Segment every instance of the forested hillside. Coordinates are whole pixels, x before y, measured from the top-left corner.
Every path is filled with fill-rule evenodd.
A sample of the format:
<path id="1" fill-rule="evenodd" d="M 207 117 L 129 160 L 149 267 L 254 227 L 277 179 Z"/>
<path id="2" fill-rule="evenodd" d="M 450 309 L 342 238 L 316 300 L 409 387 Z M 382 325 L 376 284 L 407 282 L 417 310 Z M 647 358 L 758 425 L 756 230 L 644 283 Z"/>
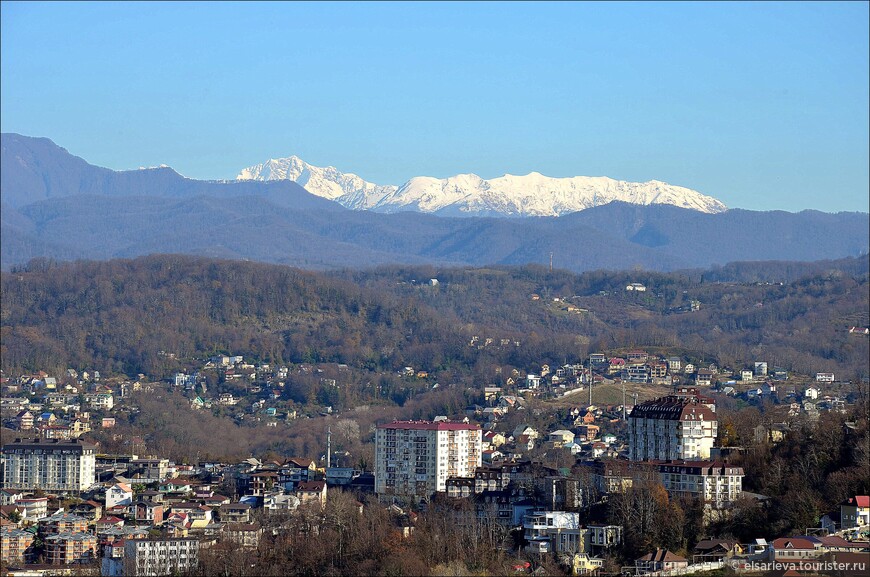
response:
<path id="1" fill-rule="evenodd" d="M 868 274 L 847 274 L 843 269 L 866 269 L 866 258 L 792 281 L 780 283 L 707 282 L 704 273 L 596 272 L 577 274 L 538 267 L 471 269 L 437 269 L 433 267 L 387 267 L 365 272 L 313 273 L 277 265 L 166 255 L 133 259 L 56 265 L 41 260 L 22 270 L 2 274 L 2 368 L 7 371 L 88 367 L 131 375 L 143 373 L 160 379 L 183 367 L 183 360 L 225 352 L 273 363 L 336 362 L 371 371 L 392 371 L 411 365 L 450 382 L 469 375 L 490 379 L 494 365 L 527 370 L 543 363 L 559 364 L 584 358 L 590 352 L 638 346 L 685 350 L 723 366 L 738 368 L 756 358 L 805 374 L 828 370 L 848 378 L 867 375 L 867 340 L 848 333 L 849 326 L 868 326 Z M 496 339 L 493 347 L 468 346 L 474 337 Z M 624 290 L 632 281 L 646 285 L 644 293 Z M 520 345 L 499 346 L 502 338 Z M 694 300 L 700 309 L 688 312 Z"/>

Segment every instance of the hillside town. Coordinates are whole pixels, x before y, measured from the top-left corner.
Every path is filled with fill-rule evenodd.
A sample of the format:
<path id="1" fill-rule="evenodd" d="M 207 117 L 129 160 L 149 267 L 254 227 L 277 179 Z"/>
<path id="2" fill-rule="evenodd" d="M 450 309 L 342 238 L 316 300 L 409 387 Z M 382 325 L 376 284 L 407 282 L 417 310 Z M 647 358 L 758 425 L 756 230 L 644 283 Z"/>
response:
<path id="1" fill-rule="evenodd" d="M 127 454 L 107 453 L 87 439 L 93 430 L 111 430 L 128 411 L 131 393 L 166 388 L 185 391 L 190 411 L 236 408 L 233 419 L 256 419 L 271 427 L 303 416 L 282 399 L 282 389 L 295 373 L 323 373 L 315 364 L 275 368 L 246 362 L 242 356 L 214 356 L 189 373 L 176 373 L 169 382 L 103 378 L 98 371 L 75 371 L 53 377 L 45 373 L 2 377 L 4 436 L 2 451 L 2 559 L 7 575 L 47 575 L 70 566 L 107 576 L 182 573 L 196 569 L 204 552 L 227 543 L 253 552 L 264 539 L 274 539 L 295 515 L 313 515 L 314 522 L 336 495 L 351 495 L 359 507 L 386 508 L 399 535 L 411 536 L 418 518 L 439 510 L 460 525 L 483 520 L 501 531 L 520 572 L 533 570 L 537 561 L 550 557 L 565 574 L 627 574 L 672 575 L 719 569 L 753 573 L 775 566 L 795 570 L 808 562 L 847 567 L 869 559 L 870 496 L 852 495 L 799 535 L 757 534 L 752 542 L 712 538 L 699 540 L 690 551 L 651 550 L 628 565 L 614 565 L 627 528 L 607 512 L 630 487 L 661 486 L 669 499 L 699 503 L 702 526 L 726 519 L 738 504 L 767 498 L 743 490 L 744 468 L 729 463 L 743 448 L 724 444 L 714 396 L 771 405 L 770 418 L 753 432 L 758 442 L 778 444 L 794 423 L 818 420 L 821 412 L 847 412 L 854 401 L 828 372 L 799 380 L 760 361 L 738 371 L 698 366 L 679 356 L 658 356 L 631 349 L 618 357 L 595 352 L 582 362 L 510 374 L 501 386 L 484 387 L 477 402 L 458 415 L 436 415 L 430 420 L 399 420 L 379 424 L 374 435 L 375 459 L 371 470 L 332 465 L 331 438 L 325 439 L 325 453 L 263 460 L 252 457 L 240 462 L 173 462 L 167 455 L 150 454 L 142 439 L 131 439 Z M 549 429 L 532 427 L 530 405 L 541 398 L 569 401 Z M 626 389 L 638 384 L 657 386 L 662 395 L 629 404 Z M 593 404 L 596 391 L 607 385 L 622 387 L 622 404 Z M 204 373 L 211 370 L 236 390 L 211 396 Z M 515 346 L 511 341 L 474 338 L 469 346 Z M 425 381 L 427 374 L 408 366 L 401 371 L 403 378 Z M 333 407 L 323 406 L 312 417 L 333 415 Z M 557 463 L 541 458 L 541 450 L 560 456 Z M 325 376 L 326 386 L 341 386 Z"/>

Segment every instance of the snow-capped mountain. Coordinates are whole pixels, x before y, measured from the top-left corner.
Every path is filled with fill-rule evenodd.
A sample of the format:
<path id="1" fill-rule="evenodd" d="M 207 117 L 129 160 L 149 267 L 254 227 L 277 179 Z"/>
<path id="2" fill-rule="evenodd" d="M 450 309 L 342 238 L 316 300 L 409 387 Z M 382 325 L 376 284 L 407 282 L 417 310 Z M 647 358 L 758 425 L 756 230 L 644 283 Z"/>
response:
<path id="1" fill-rule="evenodd" d="M 348 208 L 359 210 L 373 208 L 380 199 L 395 192 L 398 187 L 390 185 L 382 186 L 367 182 L 355 174 L 341 172 L 331 166 L 323 168 L 311 165 L 296 156 L 280 159 L 272 159 L 262 164 L 243 169 L 237 177 L 237 180 L 258 180 L 262 181 L 279 180 L 293 180 L 302 186 L 310 193 L 335 201 Z"/>
<path id="2" fill-rule="evenodd" d="M 534 172 L 524 176 L 508 175 L 487 180 L 473 174 L 462 174 L 443 179 L 428 177 L 414 177 L 401 186 L 379 185 L 367 182 L 355 174 L 343 173 L 332 167 L 321 168 L 310 165 L 295 156 L 273 160 L 240 171 L 237 180 L 293 180 L 313 194 L 333 200 L 351 209 L 367 209 L 379 212 L 395 212 L 411 210 L 422 212 L 459 215 L 520 216 L 557 216 L 616 201 L 638 204 L 667 204 L 708 213 L 724 212 L 728 208 L 716 199 L 693 190 L 654 180 L 642 183 L 620 181 L 605 177 L 587 177 L 553 178 Z"/>

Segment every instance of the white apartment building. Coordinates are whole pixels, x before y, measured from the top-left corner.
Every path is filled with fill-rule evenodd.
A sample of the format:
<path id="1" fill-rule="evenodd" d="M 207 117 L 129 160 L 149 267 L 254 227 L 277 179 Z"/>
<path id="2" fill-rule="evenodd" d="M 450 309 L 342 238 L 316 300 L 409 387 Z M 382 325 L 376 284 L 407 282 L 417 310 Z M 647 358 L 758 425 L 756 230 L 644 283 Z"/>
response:
<path id="1" fill-rule="evenodd" d="M 114 398 L 112 393 L 94 393 L 85 395 L 85 400 L 88 405 L 95 409 L 112 410 L 114 406 Z"/>
<path id="2" fill-rule="evenodd" d="M 181 574 L 198 566 L 199 541 L 194 538 L 168 538 L 164 539 L 129 539 L 125 542 L 123 559 L 118 563 L 124 570 L 118 574 L 127 577 L 146 577 Z"/>
<path id="3" fill-rule="evenodd" d="M 478 425 L 459 422 L 395 421 L 378 427 L 376 433 L 375 491 L 379 497 L 390 496 L 413 497 L 419 499 L 428 499 L 434 492 L 445 492 L 447 477 L 473 477 L 476 469 L 482 464 L 482 431 Z"/>
<path id="4" fill-rule="evenodd" d="M 693 395 L 687 396 L 669 396 L 635 405 L 628 418 L 629 440 L 629 459 L 634 460 L 686 460 L 709 459 L 711 450 L 717 437 L 718 424 L 713 407 L 707 400 Z"/>
<path id="5" fill-rule="evenodd" d="M 79 440 L 41 439 L 24 440 L 17 438 L 14 442 L 2 445 L 3 487 L 7 489 L 66 491 L 77 492 L 85 490 L 94 484 L 96 478 L 95 457 L 95 445 Z"/>
<path id="6" fill-rule="evenodd" d="M 659 473 L 664 487 L 671 497 L 684 496 L 701 499 L 705 503 L 716 509 L 727 508 L 741 496 L 744 473 L 742 468 L 716 462 L 702 462 L 668 463 L 658 464 Z"/>
<path id="7" fill-rule="evenodd" d="M 584 528 L 580 524 L 579 513 L 560 511 L 535 511 L 525 515 L 523 519 L 524 538 L 528 541 L 527 551 L 538 553 L 589 553 L 613 547 L 622 542 L 622 527 L 615 525 L 590 525 Z"/>
<path id="8" fill-rule="evenodd" d="M 583 535 L 583 529 L 580 524 L 579 513 L 559 511 L 536 511 L 525 516 L 523 520 L 524 538 L 529 542 L 528 550 L 535 553 L 573 553 L 582 551 Z"/>

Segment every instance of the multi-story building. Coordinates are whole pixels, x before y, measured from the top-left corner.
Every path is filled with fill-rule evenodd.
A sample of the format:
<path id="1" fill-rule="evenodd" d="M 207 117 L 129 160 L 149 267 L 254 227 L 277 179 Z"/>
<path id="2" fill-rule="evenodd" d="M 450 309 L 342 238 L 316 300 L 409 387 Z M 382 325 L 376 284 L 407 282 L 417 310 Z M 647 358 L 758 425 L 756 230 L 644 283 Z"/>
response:
<path id="1" fill-rule="evenodd" d="M 742 468 L 716 462 L 702 462 L 664 463 L 658 465 L 659 471 L 663 485 L 671 496 L 685 496 L 698 499 L 714 508 L 719 509 L 729 507 L 733 502 L 737 501 L 742 491 L 742 481 L 745 473 Z"/>
<path id="2" fill-rule="evenodd" d="M 169 538 L 167 539 L 126 539 L 123 559 L 124 575 L 128 577 L 145 577 L 165 575 L 180 574 L 198 566 L 199 541 L 194 538 Z"/>
<path id="3" fill-rule="evenodd" d="M 39 519 L 48 515 L 48 497 L 32 497 L 30 498 L 19 498 L 15 500 L 13 504 L 20 509 L 21 513 L 23 519 L 34 522 Z"/>
<path id="4" fill-rule="evenodd" d="M 529 543 L 528 547 L 529 551 L 537 553 L 573 553 L 582 551 L 583 535 L 583 530 L 580 524 L 579 513 L 559 511 L 536 511 L 525 516 L 523 521 L 524 537 Z"/>
<path id="5" fill-rule="evenodd" d="M 647 383 L 650 379 L 650 367 L 644 363 L 634 363 L 626 365 L 624 372 L 624 378 L 630 382 Z"/>
<path id="6" fill-rule="evenodd" d="M 622 527 L 617 525 L 591 525 L 584 527 L 580 525 L 579 513 L 560 511 L 534 511 L 525 515 L 523 519 L 524 538 L 528 541 L 528 550 L 537 553 L 585 553 L 596 552 L 616 546 L 622 541 Z"/>
<path id="7" fill-rule="evenodd" d="M 654 379 L 658 379 L 665 378 L 668 374 L 669 367 L 667 363 L 663 362 L 650 362 L 646 364 L 649 368 L 650 377 Z"/>
<path id="8" fill-rule="evenodd" d="M 310 459 L 293 457 L 288 459 L 279 469 L 277 481 L 285 490 L 290 491 L 294 490 L 295 486 L 300 483 L 314 480 L 316 469 L 316 463 Z"/>
<path id="9" fill-rule="evenodd" d="M 712 461 L 635 461 L 607 460 L 583 464 L 586 470 L 583 475 L 596 490 L 605 494 L 620 493 L 637 484 L 656 483 L 660 480 L 663 486 L 672 498 L 687 497 L 700 500 L 710 507 L 716 509 L 727 508 L 741 496 L 744 473 L 743 468 Z"/>
<path id="10" fill-rule="evenodd" d="M 35 534 L 30 531 L 24 531 L 14 527 L 8 527 L 4 526 L 0 531 L 0 560 L 4 563 L 21 563 L 26 561 L 30 555 L 30 550 L 35 538 Z"/>
<path id="11" fill-rule="evenodd" d="M 85 402 L 95 409 L 113 410 L 114 405 L 114 398 L 112 393 L 93 393 L 85 395 Z"/>
<path id="12" fill-rule="evenodd" d="M 842 525 L 843 529 L 859 527 L 865 527 L 870 525 L 870 496 L 865 495 L 861 496 L 854 496 L 849 498 L 840 505 Z"/>
<path id="13" fill-rule="evenodd" d="M 117 483 L 107 489 L 105 493 L 105 505 L 107 509 L 109 509 L 119 505 L 130 506 L 133 502 L 133 491 L 131 486 L 126 483 Z"/>
<path id="14" fill-rule="evenodd" d="M 95 481 L 95 446 L 77 439 L 71 440 L 25 440 L 19 439 L 2 446 L 3 486 L 8 489 L 42 490 L 80 492 L 93 485 Z"/>
<path id="15" fill-rule="evenodd" d="M 35 416 L 28 410 L 23 410 L 17 414 L 14 419 L 16 422 L 18 430 L 25 431 L 34 429 Z"/>
<path id="16" fill-rule="evenodd" d="M 97 539 L 95 534 L 80 532 L 64 532 L 50 535 L 45 538 L 45 553 L 47 563 L 65 565 L 75 563 L 87 563 L 97 559 Z"/>
<path id="17" fill-rule="evenodd" d="M 395 421 L 389 424 L 379 426 L 376 434 L 375 493 L 381 497 L 398 496 L 428 499 L 434 492 L 445 492 L 447 477 L 472 477 L 482 462 L 482 432 L 479 426 L 462 422 Z"/>
<path id="18" fill-rule="evenodd" d="M 138 482 L 144 484 L 157 482 L 160 483 L 166 480 L 171 475 L 175 473 L 175 467 L 172 467 L 168 459 L 157 459 L 135 458 L 129 461 L 127 477 L 134 479 Z"/>
<path id="19" fill-rule="evenodd" d="M 58 512 L 51 516 L 42 518 L 38 520 L 39 531 L 43 536 L 47 535 L 65 533 L 75 533 L 86 532 L 88 525 L 88 520 L 84 517 L 70 513 Z"/>
<path id="20" fill-rule="evenodd" d="M 633 460 L 681 460 L 708 459 L 717 435 L 718 425 L 715 413 L 708 404 L 704 404 L 697 396 L 668 396 L 636 405 L 629 416 L 629 457 Z"/>

